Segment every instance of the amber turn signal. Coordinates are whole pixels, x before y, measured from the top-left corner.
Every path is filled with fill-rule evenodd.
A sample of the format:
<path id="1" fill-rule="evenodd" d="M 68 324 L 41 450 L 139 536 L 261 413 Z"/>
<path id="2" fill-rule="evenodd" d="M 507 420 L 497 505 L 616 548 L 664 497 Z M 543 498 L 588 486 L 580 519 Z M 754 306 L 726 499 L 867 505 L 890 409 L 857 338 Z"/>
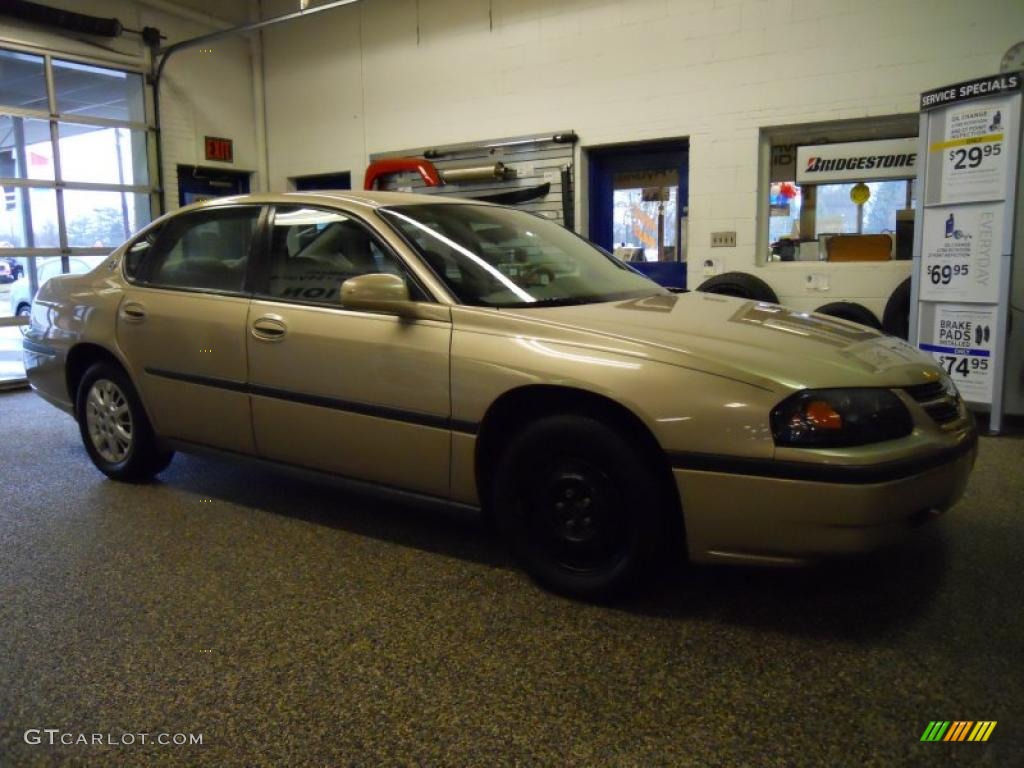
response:
<path id="1" fill-rule="evenodd" d="M 843 428 L 843 420 L 841 415 L 827 402 L 823 400 L 815 400 L 808 402 L 805 406 L 805 416 L 817 429 L 840 430 Z"/>

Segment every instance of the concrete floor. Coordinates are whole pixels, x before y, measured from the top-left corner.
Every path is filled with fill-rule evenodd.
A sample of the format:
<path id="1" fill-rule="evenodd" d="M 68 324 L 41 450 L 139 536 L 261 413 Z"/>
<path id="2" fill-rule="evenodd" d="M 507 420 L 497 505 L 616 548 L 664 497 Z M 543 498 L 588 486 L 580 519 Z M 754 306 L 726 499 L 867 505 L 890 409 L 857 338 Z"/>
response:
<path id="1" fill-rule="evenodd" d="M 507 561 L 500 547 L 474 521 L 356 495 L 242 463 L 179 456 L 158 484 L 131 487 L 106 480 L 87 461 L 73 421 L 25 391 L 0 397 L 0 765 L 197 765 L 748 765 L 767 766 L 1020 765 L 1024 747 L 1024 473 L 1024 440 L 1018 437 L 985 438 L 966 500 L 898 551 L 859 561 L 800 571 L 700 569 L 668 571 L 646 595 L 612 606 L 581 605 L 539 591 Z M 30 728 L 58 728 L 70 734 L 202 733 L 202 747 L 27 745 L 22 735 Z M 920 735 L 932 719 L 999 721 L 988 744 L 920 743 Z"/>

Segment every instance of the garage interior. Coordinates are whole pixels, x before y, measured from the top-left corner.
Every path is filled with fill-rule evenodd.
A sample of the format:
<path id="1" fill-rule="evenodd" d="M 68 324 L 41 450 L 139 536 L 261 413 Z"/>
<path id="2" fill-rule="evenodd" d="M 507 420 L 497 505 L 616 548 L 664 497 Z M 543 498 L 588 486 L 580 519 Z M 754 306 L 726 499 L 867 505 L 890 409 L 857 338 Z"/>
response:
<path id="1" fill-rule="evenodd" d="M 180 454 L 155 483 L 128 484 L 109 481 L 89 463 L 76 423 L 29 390 L 21 353 L 28 302 L 46 279 L 96 269 L 119 243 L 164 213 L 212 198 L 255 192 L 362 189 L 372 167 L 386 168 L 367 188 L 467 197 L 508 204 L 563 224 L 674 291 L 749 273 L 766 299 L 807 312 L 830 305 L 894 336 L 912 337 L 911 250 L 919 191 L 913 169 L 867 180 L 801 181 L 796 148 L 863 142 L 918 142 L 920 93 L 996 72 L 1024 70 L 1024 6 L 1012 1 L 863 3 L 835 0 L 530 0 L 224 0 L 46 0 L 0 5 L 0 570 L 0 765 L 993 765 L 1015 765 L 1024 748 L 1020 602 L 1024 594 L 1024 381 L 1009 382 L 998 420 L 978 407 L 979 454 L 966 491 L 953 509 L 880 552 L 791 569 L 664 564 L 643 591 L 593 604 L 552 595 L 524 575 L 490 526 L 473 511 L 266 464 Z M 32 743 L 46 728 L 79 734 L 203 734 L 201 745 Z M 984 744 L 927 743 L 921 735 L 936 721 L 998 722 Z M 1007 365 L 1024 369 L 1024 308 L 1010 297 Z M 41 7 L 117 22 L 87 29 L 47 16 Z"/>

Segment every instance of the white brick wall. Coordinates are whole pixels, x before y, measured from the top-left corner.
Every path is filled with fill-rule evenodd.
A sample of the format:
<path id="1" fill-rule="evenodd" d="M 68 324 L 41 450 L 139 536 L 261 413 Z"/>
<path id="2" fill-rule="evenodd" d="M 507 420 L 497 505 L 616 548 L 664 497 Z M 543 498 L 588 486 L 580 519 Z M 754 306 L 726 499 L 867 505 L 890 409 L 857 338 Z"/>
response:
<path id="1" fill-rule="evenodd" d="M 760 127 L 916 112 L 919 91 L 998 70 L 1000 55 L 1024 35 L 1024 3 L 1019 0 L 649 0 L 419 0 L 399 0 L 373 0 L 265 32 L 271 187 L 282 188 L 288 175 L 349 168 L 357 181 L 371 152 L 569 128 L 577 130 L 584 146 L 671 137 L 690 138 L 690 270 L 711 254 L 728 268 L 753 268 L 756 236 L 758 133 Z M 710 231 L 737 231 L 737 248 L 710 250 Z M 266 16 L 293 10 L 290 0 L 264 2 Z"/>

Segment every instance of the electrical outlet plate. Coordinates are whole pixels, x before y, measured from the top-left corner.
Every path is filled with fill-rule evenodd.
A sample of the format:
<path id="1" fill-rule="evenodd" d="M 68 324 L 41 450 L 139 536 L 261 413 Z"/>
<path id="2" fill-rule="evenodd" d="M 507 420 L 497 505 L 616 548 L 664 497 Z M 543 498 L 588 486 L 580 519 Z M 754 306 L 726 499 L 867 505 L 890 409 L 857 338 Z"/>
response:
<path id="1" fill-rule="evenodd" d="M 736 231 L 723 231 L 721 232 L 711 232 L 711 247 L 736 247 Z"/>

